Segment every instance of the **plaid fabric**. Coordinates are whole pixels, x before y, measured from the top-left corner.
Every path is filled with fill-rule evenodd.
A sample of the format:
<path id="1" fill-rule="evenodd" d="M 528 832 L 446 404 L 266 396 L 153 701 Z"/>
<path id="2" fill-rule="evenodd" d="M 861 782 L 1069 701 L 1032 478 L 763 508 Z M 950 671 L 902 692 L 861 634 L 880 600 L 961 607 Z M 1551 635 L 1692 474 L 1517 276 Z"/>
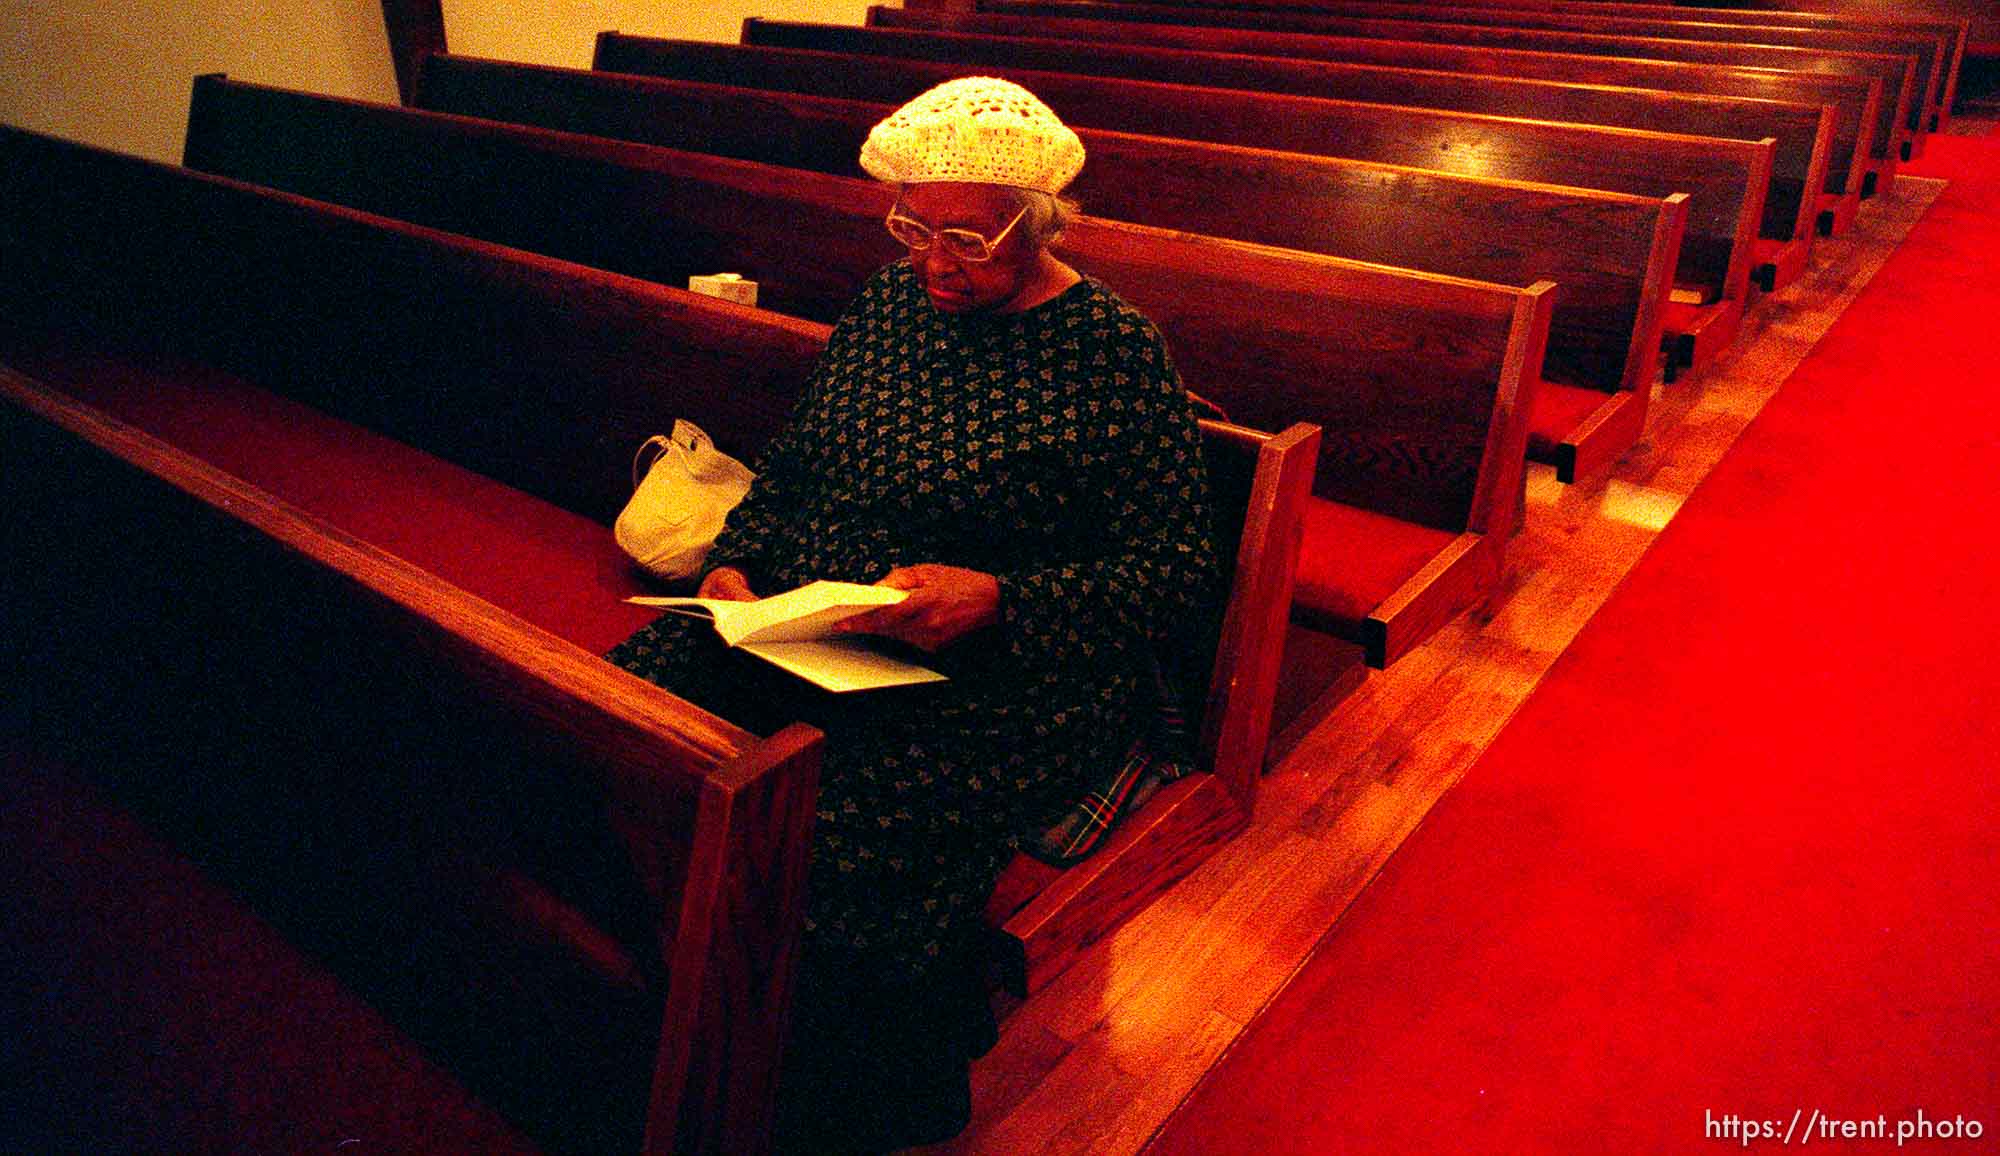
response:
<path id="1" fill-rule="evenodd" d="M 1140 808 L 1164 784 L 1182 778 L 1195 768 L 1185 714 L 1163 693 L 1150 730 L 1135 741 L 1119 764 L 1109 769 L 1056 822 L 1041 830 L 1023 834 L 1019 850 L 1053 867 L 1066 868 L 1090 856 L 1124 816 Z"/>

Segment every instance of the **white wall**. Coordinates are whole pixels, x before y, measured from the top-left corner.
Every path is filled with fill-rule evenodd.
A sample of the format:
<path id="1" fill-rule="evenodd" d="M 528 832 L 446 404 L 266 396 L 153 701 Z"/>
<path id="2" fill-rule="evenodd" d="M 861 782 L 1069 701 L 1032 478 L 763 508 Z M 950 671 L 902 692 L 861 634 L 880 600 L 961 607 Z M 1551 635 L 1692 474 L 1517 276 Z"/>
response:
<path id="1" fill-rule="evenodd" d="M 192 79 L 205 72 L 226 72 L 236 78 L 349 97 L 394 102 L 396 89 L 379 0 L 0 0 L 0 121 L 170 162 L 180 159 Z M 523 4 L 492 0 L 443 0 L 448 46 L 459 53 L 585 68 L 596 32 L 609 28 L 640 34 L 727 41 L 736 39 L 743 18 L 751 15 L 859 24 L 869 0 L 551 0 Z"/>
<path id="2" fill-rule="evenodd" d="M 564 67 L 588 67 L 597 31 L 615 30 L 633 34 L 727 42 L 737 40 L 743 18 L 750 16 L 860 25 L 871 0 L 570 0 L 549 0 L 533 5 L 510 5 L 489 0 L 443 0 L 447 38 L 452 52 Z"/>
<path id="3" fill-rule="evenodd" d="M 172 162 L 179 161 L 193 77 L 206 72 L 226 72 L 241 79 L 373 99 L 396 100 L 396 89 L 379 0 L 3 0 L 0 13 L 0 121 Z"/>

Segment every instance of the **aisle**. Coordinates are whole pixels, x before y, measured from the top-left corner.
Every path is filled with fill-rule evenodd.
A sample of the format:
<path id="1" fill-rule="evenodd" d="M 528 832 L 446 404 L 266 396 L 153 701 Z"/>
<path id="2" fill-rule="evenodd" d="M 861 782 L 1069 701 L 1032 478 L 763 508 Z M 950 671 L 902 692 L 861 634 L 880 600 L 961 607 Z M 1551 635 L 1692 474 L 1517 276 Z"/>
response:
<path id="1" fill-rule="evenodd" d="M 1521 713 L 1338 923 L 1310 961 L 1154 1140 L 1149 1152 L 1673 1152 L 1738 1149 L 1730 1120 L 1772 1121 L 1775 1142 L 1821 1117 L 1884 1125 L 1881 1144 L 1814 1135 L 1847 1151 L 1891 1150 L 1898 1122 L 1979 1120 L 1981 1139 L 1928 1140 L 1922 1151 L 2000 1151 L 2000 793 L 1992 777 L 2000 728 L 2000 551 L 1987 515 L 2000 462 L 2000 392 L 1993 349 L 2000 307 L 2000 140 L 1936 136 L 1916 173 L 1953 182 L 1882 272 L 1842 317 L 1567 652 Z"/>

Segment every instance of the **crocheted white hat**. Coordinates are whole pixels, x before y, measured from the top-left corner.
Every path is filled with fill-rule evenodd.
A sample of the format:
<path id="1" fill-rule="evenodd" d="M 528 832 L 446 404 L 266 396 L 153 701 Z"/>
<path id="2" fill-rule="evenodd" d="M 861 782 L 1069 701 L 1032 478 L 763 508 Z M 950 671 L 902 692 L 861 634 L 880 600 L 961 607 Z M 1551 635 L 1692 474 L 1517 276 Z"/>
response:
<path id="1" fill-rule="evenodd" d="M 1017 84 L 993 77 L 964 77 L 945 82 L 916 97 L 873 127 L 860 153 L 860 164 L 871 176 L 890 183 L 973 182 L 1015 186 L 1057 194 L 1078 174 L 1085 158 L 1081 140 L 1038 98 Z"/>

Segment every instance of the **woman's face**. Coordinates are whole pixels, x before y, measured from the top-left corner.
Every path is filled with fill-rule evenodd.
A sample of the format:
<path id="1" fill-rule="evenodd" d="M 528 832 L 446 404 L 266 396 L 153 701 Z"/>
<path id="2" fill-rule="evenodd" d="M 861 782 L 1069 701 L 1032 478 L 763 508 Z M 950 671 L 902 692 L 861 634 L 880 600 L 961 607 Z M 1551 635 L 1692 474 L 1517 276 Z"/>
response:
<path id="1" fill-rule="evenodd" d="M 1040 271 L 1042 248 L 1024 217 L 994 248 L 991 260 L 971 263 L 952 256 L 941 244 L 910 252 L 910 261 L 919 281 L 937 310 L 950 314 L 1003 313 L 1018 310 L 1020 300 L 1031 291 Z M 1001 186 L 974 183 L 940 182 L 905 186 L 899 203 L 902 213 L 935 230 L 950 228 L 968 229 L 992 241 L 1020 211 L 1011 190 Z"/>

